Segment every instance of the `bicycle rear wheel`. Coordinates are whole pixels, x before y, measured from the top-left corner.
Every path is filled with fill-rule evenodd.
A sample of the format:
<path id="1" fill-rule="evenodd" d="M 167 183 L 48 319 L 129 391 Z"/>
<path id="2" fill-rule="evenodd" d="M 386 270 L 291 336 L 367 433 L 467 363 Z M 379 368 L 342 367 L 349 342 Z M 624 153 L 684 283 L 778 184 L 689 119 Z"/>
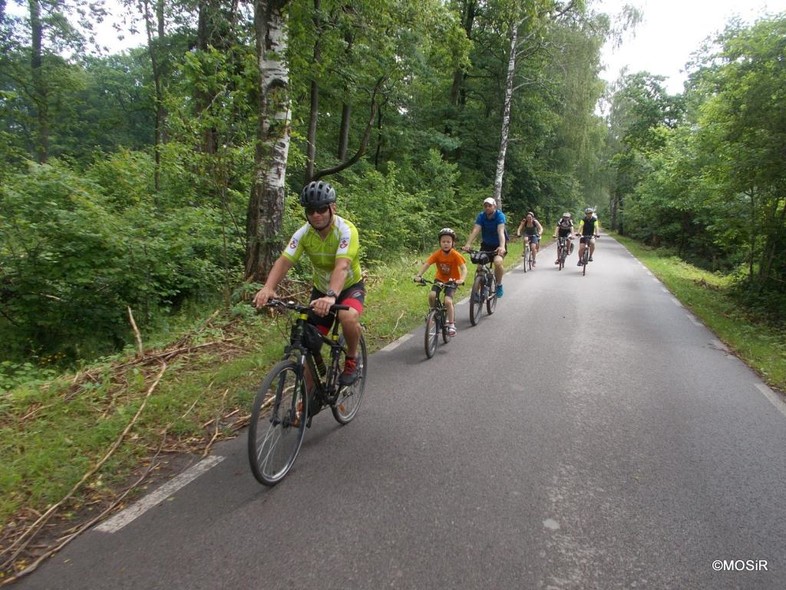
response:
<path id="1" fill-rule="evenodd" d="M 484 301 L 483 291 L 484 283 L 482 276 L 479 275 L 475 277 L 471 291 L 470 298 L 470 321 L 472 326 L 475 326 L 480 320 L 480 318 Z"/>
<path id="2" fill-rule="evenodd" d="M 497 303 L 497 297 L 496 290 L 497 288 L 496 279 L 492 272 L 489 275 L 488 284 L 489 294 L 485 302 L 488 315 L 492 315 L 494 313 Z"/>
<path id="3" fill-rule="evenodd" d="M 275 485 L 284 478 L 294 463 L 302 444 L 307 420 L 308 401 L 305 395 L 305 380 L 298 376 L 296 363 L 292 360 L 286 360 L 278 363 L 265 378 L 254 400 L 248 434 L 248 452 L 252 472 L 258 481 L 269 486 Z"/>
<path id="4" fill-rule="evenodd" d="M 336 421 L 342 424 L 346 424 L 354 418 L 359 410 L 363 395 L 367 376 L 367 350 L 365 340 L 361 333 L 356 359 L 358 364 L 359 378 L 351 385 L 340 389 L 335 403 L 331 405 L 331 410 Z M 345 353 L 342 353 L 342 357 L 345 357 Z M 343 336 L 341 341 L 343 345 Z"/>
<path id="5" fill-rule="evenodd" d="M 567 248 L 564 244 L 558 247 L 558 259 L 559 263 L 558 270 L 562 270 L 564 268 L 567 255 Z"/>
<path id="6" fill-rule="evenodd" d="M 437 346 L 439 334 L 439 323 L 437 310 L 431 309 L 427 315 L 425 323 L 425 335 L 424 345 L 427 358 L 432 358 L 435 352 Z"/>

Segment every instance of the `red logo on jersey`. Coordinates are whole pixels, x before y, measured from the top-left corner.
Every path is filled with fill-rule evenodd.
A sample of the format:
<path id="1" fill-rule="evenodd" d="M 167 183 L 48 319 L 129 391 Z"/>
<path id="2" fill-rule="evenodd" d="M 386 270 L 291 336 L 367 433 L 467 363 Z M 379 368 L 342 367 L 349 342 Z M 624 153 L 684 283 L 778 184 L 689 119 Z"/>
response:
<path id="1" fill-rule="evenodd" d="M 295 249 L 297 248 L 298 240 L 293 238 L 290 243 L 289 248 L 294 250 Z"/>
<path id="2" fill-rule="evenodd" d="M 349 243 L 349 239 L 345 238 L 341 240 L 339 246 L 340 249 L 345 249 L 347 248 Z"/>

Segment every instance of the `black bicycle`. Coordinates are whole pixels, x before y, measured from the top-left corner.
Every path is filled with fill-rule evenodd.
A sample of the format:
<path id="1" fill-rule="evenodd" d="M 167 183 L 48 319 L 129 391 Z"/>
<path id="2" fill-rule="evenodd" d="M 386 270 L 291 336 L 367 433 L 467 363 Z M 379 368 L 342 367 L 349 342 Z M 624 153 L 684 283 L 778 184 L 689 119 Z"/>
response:
<path id="1" fill-rule="evenodd" d="M 524 256 L 523 264 L 524 272 L 531 271 L 535 267 L 536 245 L 533 245 L 532 237 L 526 234 L 523 236 L 524 244 L 523 258 Z"/>
<path id="2" fill-rule="evenodd" d="M 580 237 L 580 243 L 583 243 L 585 247 L 584 248 L 582 256 L 580 258 L 580 263 L 582 267 L 582 274 L 586 275 L 587 268 L 590 260 L 590 246 L 592 238 L 598 239 L 600 237 L 598 235 L 592 236 L 583 236 L 579 234 L 575 234 Z"/>
<path id="3" fill-rule="evenodd" d="M 310 306 L 272 298 L 266 306 L 296 312 L 291 328 L 289 344 L 285 347 L 283 359 L 276 364 L 264 379 L 254 400 L 248 434 L 248 450 L 251 469 L 256 479 L 265 485 L 272 486 L 282 480 L 292 467 L 301 447 L 306 428 L 317 413 L 329 406 L 335 419 L 342 425 L 351 421 L 359 410 L 365 386 L 367 369 L 367 352 L 364 338 L 361 334 L 356 358 L 359 376 L 351 386 L 340 386 L 339 379 L 347 350 L 343 336 L 339 335 L 339 324 L 336 312 L 350 308 L 344 305 L 333 305 L 330 312 L 334 314 L 333 326 L 327 335 L 323 335 L 314 325 L 308 322 Z M 327 363 L 322 355 L 323 344 L 327 344 Z M 311 392 L 307 394 L 307 385 L 311 383 Z"/>
<path id="4" fill-rule="evenodd" d="M 558 270 L 562 270 L 564 268 L 566 260 L 569 254 L 570 243 L 568 238 L 564 236 L 558 237 L 557 250 Z"/>
<path id="5" fill-rule="evenodd" d="M 474 327 L 480 320 L 483 307 L 485 305 L 488 315 L 494 314 L 497 302 L 496 289 L 497 285 L 491 262 L 495 253 L 491 252 L 471 250 L 469 252 L 471 262 L 477 265 L 470 296 L 470 322 Z"/>
<path id="6" fill-rule="evenodd" d="M 428 311 L 425 321 L 425 332 L 424 345 L 427 358 L 432 358 L 435 353 L 437 347 L 440 333 L 444 344 L 447 344 L 452 336 L 448 331 L 447 310 L 444 300 L 444 289 L 447 287 L 455 288 L 459 285 L 454 281 L 444 282 L 436 280 L 432 281 L 422 278 L 417 283 L 422 286 L 432 284 L 438 287 L 434 304 Z"/>

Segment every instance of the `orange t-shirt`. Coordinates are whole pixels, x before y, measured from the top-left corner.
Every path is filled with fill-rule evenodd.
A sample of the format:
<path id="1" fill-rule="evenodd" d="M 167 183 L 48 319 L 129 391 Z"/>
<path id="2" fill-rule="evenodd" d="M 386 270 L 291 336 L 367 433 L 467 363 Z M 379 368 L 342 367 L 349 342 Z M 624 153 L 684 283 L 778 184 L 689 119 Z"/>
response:
<path id="1" fill-rule="evenodd" d="M 458 280 L 460 277 L 460 266 L 466 262 L 463 257 L 456 249 L 451 249 L 447 254 L 440 248 L 429 257 L 426 262 L 436 266 L 436 272 L 435 279 L 442 282 L 447 282 L 450 280 Z"/>

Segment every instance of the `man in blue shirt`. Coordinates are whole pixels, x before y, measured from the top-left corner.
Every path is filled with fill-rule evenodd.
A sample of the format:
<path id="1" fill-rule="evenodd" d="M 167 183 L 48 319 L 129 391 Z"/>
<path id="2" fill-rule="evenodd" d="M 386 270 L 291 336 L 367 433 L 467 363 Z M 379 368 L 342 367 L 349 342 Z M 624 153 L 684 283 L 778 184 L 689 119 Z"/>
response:
<path id="1" fill-rule="evenodd" d="M 505 226 L 506 220 L 505 214 L 498 210 L 495 198 L 489 197 L 484 200 L 483 204 L 484 210 L 477 216 L 472 230 L 463 249 L 465 251 L 469 251 L 475 238 L 481 232 L 481 243 L 480 250 L 494 254 L 493 260 L 495 277 L 497 284 L 496 295 L 498 299 L 503 296 L 502 280 L 504 275 L 503 259 L 507 253 L 506 249 L 507 235 Z"/>

